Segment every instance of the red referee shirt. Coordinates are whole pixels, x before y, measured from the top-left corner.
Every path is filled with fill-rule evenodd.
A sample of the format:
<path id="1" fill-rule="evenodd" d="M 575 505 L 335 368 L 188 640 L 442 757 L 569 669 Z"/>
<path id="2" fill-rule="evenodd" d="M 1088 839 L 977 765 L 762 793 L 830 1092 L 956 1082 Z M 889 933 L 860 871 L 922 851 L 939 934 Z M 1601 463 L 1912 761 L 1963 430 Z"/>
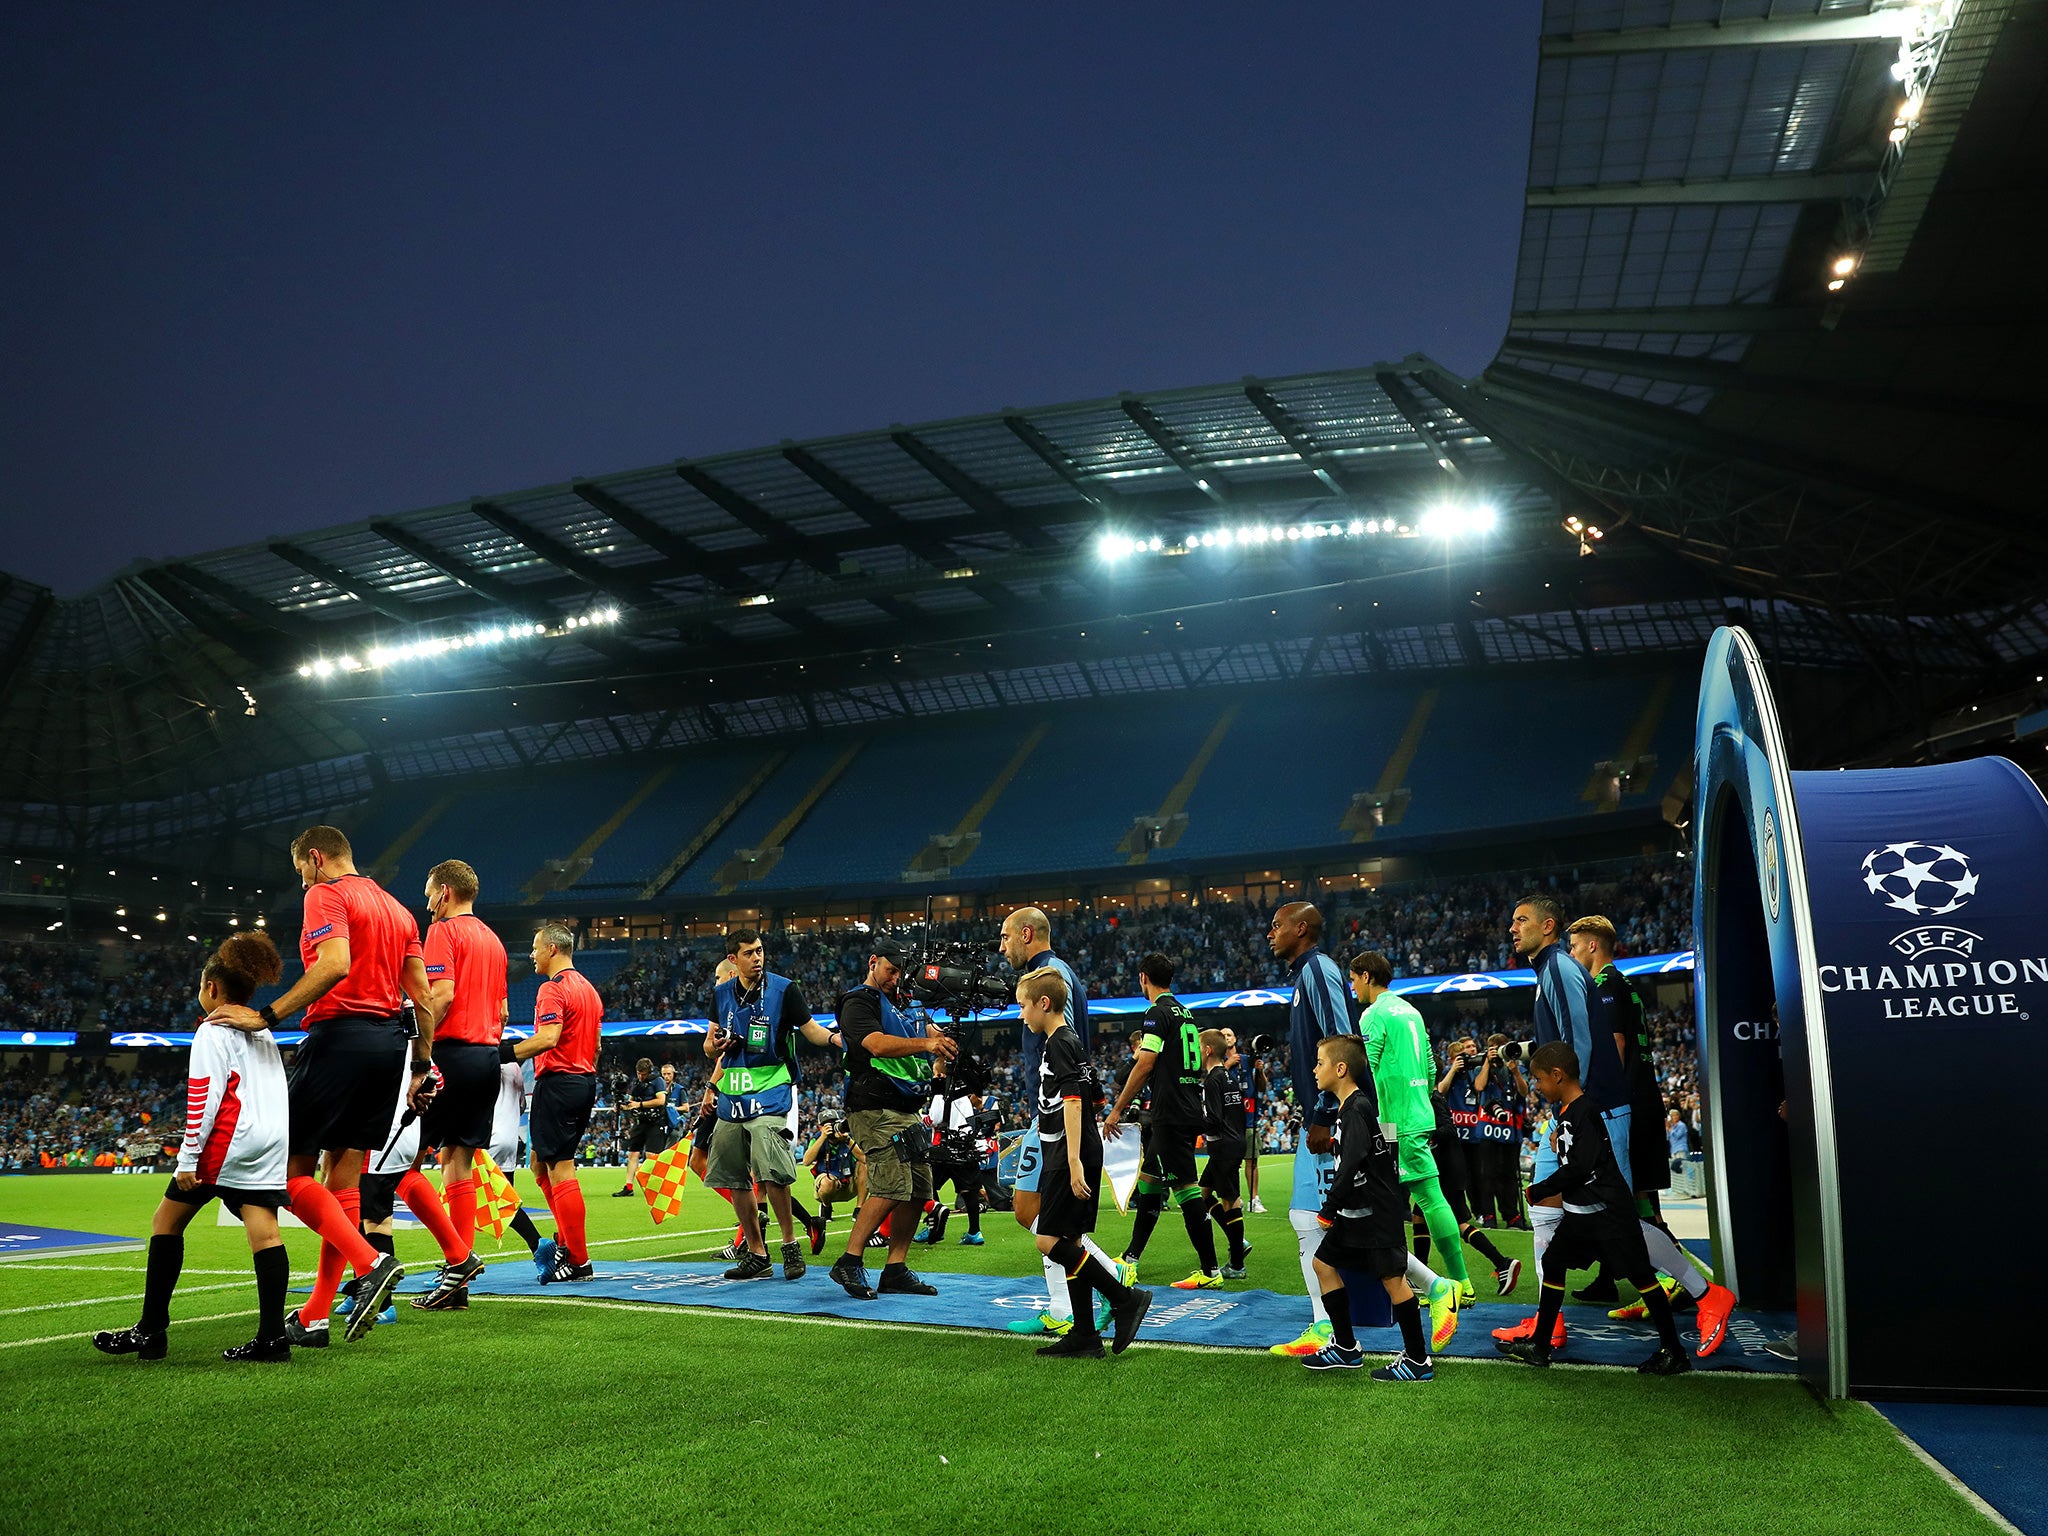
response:
<path id="1" fill-rule="evenodd" d="M 430 925 L 424 943 L 424 961 L 429 983 L 449 979 L 455 988 L 448 1010 L 435 1027 L 434 1039 L 498 1045 L 502 1031 L 501 1012 L 507 996 L 507 956 L 497 935 L 474 914 L 463 914 Z"/>
<path id="2" fill-rule="evenodd" d="M 401 980 L 405 960 L 423 953 L 416 922 L 411 913 L 366 875 L 350 874 L 312 886 L 305 893 L 299 947 L 303 966 L 312 967 L 320 944 L 335 935 L 349 940 L 350 968 L 344 978 L 306 1010 L 303 1020 L 308 1026 L 342 1016 L 396 1019 L 403 999 Z"/>
<path id="3" fill-rule="evenodd" d="M 581 973 L 567 967 L 541 984 L 535 1003 L 535 1027 L 559 1020 L 562 1029 L 556 1046 L 534 1056 L 536 1075 L 553 1072 L 594 1073 L 604 1008 L 596 989 Z"/>

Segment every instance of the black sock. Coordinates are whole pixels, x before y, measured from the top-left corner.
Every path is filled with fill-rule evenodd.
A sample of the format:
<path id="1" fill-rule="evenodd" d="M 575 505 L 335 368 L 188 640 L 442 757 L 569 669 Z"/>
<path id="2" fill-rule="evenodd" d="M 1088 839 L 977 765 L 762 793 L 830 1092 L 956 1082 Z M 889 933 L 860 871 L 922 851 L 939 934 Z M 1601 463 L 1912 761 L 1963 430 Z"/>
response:
<path id="1" fill-rule="evenodd" d="M 1068 1277 L 1067 1286 L 1073 1314 L 1072 1333 L 1085 1337 L 1099 1337 L 1095 1319 L 1094 1289 L 1084 1268 L 1081 1274 Z"/>
<path id="2" fill-rule="evenodd" d="M 1348 1300 L 1348 1292 L 1346 1287 L 1341 1286 L 1334 1290 L 1326 1291 L 1322 1294 L 1322 1301 L 1330 1321 L 1333 1342 L 1344 1349 L 1355 1349 L 1357 1345 Z"/>
<path id="3" fill-rule="evenodd" d="M 790 1203 L 793 1216 L 797 1224 L 808 1227 L 814 1223 L 816 1217 L 792 1196 Z"/>
<path id="4" fill-rule="evenodd" d="M 1644 1277 L 1647 1284 L 1635 1282 L 1664 1348 L 1678 1354 L 1686 1353 L 1677 1331 L 1669 1299 L 1652 1274 Z"/>
<path id="5" fill-rule="evenodd" d="M 1125 1251 L 1126 1255 L 1134 1261 L 1140 1258 L 1160 1218 L 1164 1204 L 1154 1204 L 1155 1197 L 1147 1195 L 1135 1207 L 1133 1230 Z"/>
<path id="6" fill-rule="evenodd" d="M 380 1254 L 395 1255 L 395 1245 L 393 1233 L 377 1233 L 365 1232 L 365 1237 L 370 1246 Z"/>
<path id="7" fill-rule="evenodd" d="M 965 1209 L 970 1234 L 979 1234 L 982 1205 L 979 1182 L 970 1185 L 964 1193 Z"/>
<path id="8" fill-rule="evenodd" d="M 1479 1227 L 1475 1225 L 1463 1234 L 1466 1242 L 1485 1257 L 1496 1272 L 1506 1269 L 1509 1261 Z"/>
<path id="9" fill-rule="evenodd" d="M 1550 1347 L 1565 1296 L 1562 1274 L 1554 1281 L 1546 1274 L 1540 1290 L 1539 1310 L 1533 1342 L 1546 1350 Z"/>
<path id="10" fill-rule="evenodd" d="M 1426 1224 L 1418 1217 L 1413 1223 L 1413 1241 L 1412 1246 L 1415 1257 L 1426 1265 L 1431 1247 L 1431 1240 Z"/>
<path id="11" fill-rule="evenodd" d="M 279 1244 L 258 1251 L 252 1256 L 259 1304 L 259 1324 L 257 1335 L 258 1339 L 271 1340 L 282 1337 L 284 1333 L 284 1316 L 289 1277 L 287 1252 L 283 1245 Z"/>
<path id="12" fill-rule="evenodd" d="M 1423 1326 L 1420 1302 L 1412 1292 L 1406 1301 L 1393 1304 L 1393 1314 L 1402 1334 L 1404 1353 L 1419 1365 L 1430 1361 L 1428 1342 Z"/>
<path id="13" fill-rule="evenodd" d="M 537 1252 L 541 1239 L 541 1235 L 529 1216 L 522 1209 L 515 1212 L 509 1224 L 511 1228 L 527 1245 L 530 1252 Z"/>
<path id="14" fill-rule="evenodd" d="M 1217 1268 L 1214 1241 L 1205 1210 L 1199 1202 L 1191 1201 L 1182 1206 L 1184 1222 L 1202 1270 L 1206 1274 L 1214 1274 Z"/>
<path id="15" fill-rule="evenodd" d="M 184 1239 L 182 1233 L 151 1236 L 148 1246 L 146 1265 L 145 1293 L 141 1315 L 137 1327 L 144 1332 L 161 1333 L 168 1329 L 170 1300 L 181 1272 L 184 1254 Z"/>
<path id="16" fill-rule="evenodd" d="M 1070 1282 L 1083 1281 L 1089 1288 L 1111 1302 L 1112 1306 L 1125 1304 L 1134 1294 L 1132 1289 L 1121 1284 L 1113 1273 L 1074 1239 L 1062 1238 L 1057 1241 L 1049 1256 L 1059 1263 L 1068 1274 Z M 1076 1311 L 1077 1325 L 1081 1314 Z"/>
<path id="17" fill-rule="evenodd" d="M 1244 1228 L 1244 1214 L 1241 1208 L 1219 1211 L 1216 1219 L 1223 1228 L 1229 1245 L 1232 1268 L 1244 1268 L 1245 1251 Z"/>

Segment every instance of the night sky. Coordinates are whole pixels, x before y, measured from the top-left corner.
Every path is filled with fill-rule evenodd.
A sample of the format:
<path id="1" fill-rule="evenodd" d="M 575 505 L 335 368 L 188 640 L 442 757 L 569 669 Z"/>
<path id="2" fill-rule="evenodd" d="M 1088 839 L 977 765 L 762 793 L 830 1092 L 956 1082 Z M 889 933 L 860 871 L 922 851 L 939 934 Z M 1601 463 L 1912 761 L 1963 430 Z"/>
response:
<path id="1" fill-rule="evenodd" d="M 126 565 L 674 458 L 994 409 L 1367 363 L 1420 349 L 1467 373 L 1488 362 L 1506 324 L 1537 56 L 1533 4 L 1445 7 L 1251 5 L 385 7 L 9 5 L 0 16 L 4 309 L 0 324 L 0 567 L 74 595 Z"/>

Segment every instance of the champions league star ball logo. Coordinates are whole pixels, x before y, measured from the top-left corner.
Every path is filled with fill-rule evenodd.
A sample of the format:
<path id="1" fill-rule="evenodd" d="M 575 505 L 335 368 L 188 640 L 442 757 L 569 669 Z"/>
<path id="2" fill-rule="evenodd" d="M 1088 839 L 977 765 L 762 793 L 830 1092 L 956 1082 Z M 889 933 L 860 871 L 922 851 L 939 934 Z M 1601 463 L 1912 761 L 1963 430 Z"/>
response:
<path id="1" fill-rule="evenodd" d="M 1887 905 L 1917 917 L 1947 915 L 1964 906 L 1977 891 L 1979 880 L 1966 855 L 1950 846 L 1910 841 L 1890 843 L 1869 853 L 1862 862 L 1863 882 L 1871 893 L 1884 899 Z"/>

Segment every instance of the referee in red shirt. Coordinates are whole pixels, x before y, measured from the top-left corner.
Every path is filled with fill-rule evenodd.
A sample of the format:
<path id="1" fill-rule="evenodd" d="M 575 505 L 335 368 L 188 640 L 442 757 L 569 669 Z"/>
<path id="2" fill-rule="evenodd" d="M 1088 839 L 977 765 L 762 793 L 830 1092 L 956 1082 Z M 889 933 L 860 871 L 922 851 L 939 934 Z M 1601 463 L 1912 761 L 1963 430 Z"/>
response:
<path id="1" fill-rule="evenodd" d="M 499 1047 L 508 1015 L 506 950 L 496 934 L 473 911 L 480 885 L 472 865 L 454 858 L 436 865 L 426 878 L 425 901 L 433 920 L 423 943 L 432 1014 L 431 1043 L 442 1083 L 423 1119 L 421 1147 L 438 1149 L 443 1173 L 443 1197 L 452 1232 L 452 1253 L 433 1290 L 412 1303 L 419 1310 L 462 1310 L 468 1306 L 467 1285 L 485 1266 L 473 1250 L 477 1219 L 474 1153 L 489 1144 L 501 1085 Z"/>
<path id="2" fill-rule="evenodd" d="M 573 966 L 574 931 L 566 919 L 545 922 L 533 937 L 530 959 L 534 970 L 544 977 L 536 998 L 533 1036 L 500 1048 L 504 1059 L 535 1060 L 536 1079 L 529 1114 L 529 1140 L 533 1167 L 557 1226 L 558 1257 L 542 1284 L 593 1278 L 586 1242 L 586 1207 L 573 1162 L 594 1110 L 603 1007 L 595 987 Z"/>
<path id="3" fill-rule="evenodd" d="M 305 973 L 282 995 L 259 1010 L 224 1005 L 212 1020 L 250 1030 L 272 1028 L 304 1008 L 307 1034 L 290 1071 L 287 1191 L 291 1212 L 322 1238 L 314 1292 L 286 1324 L 287 1338 L 297 1347 L 326 1347 L 330 1307 L 346 1263 L 360 1278 L 344 1335 L 352 1342 L 368 1331 L 405 1273 L 394 1256 L 374 1250 L 360 1231 L 359 1178 L 367 1150 L 381 1145 L 390 1127 L 393 1089 L 408 1082 L 414 1110 L 424 1110 L 433 1098 L 430 999 L 416 920 L 401 904 L 354 868 L 350 841 L 334 826 L 315 826 L 299 834 L 290 847 L 305 892 L 299 950 Z M 410 1035 L 401 1007 L 410 998 L 429 1032 Z M 313 1177 L 316 1167 L 324 1169 L 325 1187 Z"/>

